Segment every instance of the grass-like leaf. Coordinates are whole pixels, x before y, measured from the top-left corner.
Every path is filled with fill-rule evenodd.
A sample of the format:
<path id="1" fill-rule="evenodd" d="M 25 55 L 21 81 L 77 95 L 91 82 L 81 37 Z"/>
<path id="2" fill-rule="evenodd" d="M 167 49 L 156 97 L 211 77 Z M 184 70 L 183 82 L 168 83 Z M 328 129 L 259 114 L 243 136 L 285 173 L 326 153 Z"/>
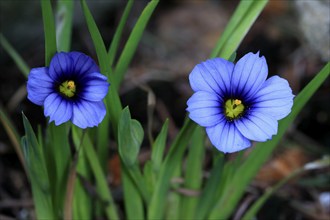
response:
<path id="1" fill-rule="evenodd" d="M 268 2 L 268 0 L 258 0 L 246 1 L 242 0 L 231 18 L 226 28 L 211 54 L 211 58 L 219 56 L 228 60 L 235 50 L 236 50 L 246 34 L 250 29 L 254 22 Z"/>
<path id="2" fill-rule="evenodd" d="M 204 153 L 205 152 L 204 139 L 203 131 L 201 127 L 197 127 L 195 132 L 200 134 L 192 134 L 191 147 L 190 145 L 187 161 L 185 177 L 184 184 L 184 188 L 195 191 L 196 195 L 188 196 L 183 196 L 181 201 L 180 218 L 183 219 L 191 219 L 195 218 L 196 210 L 200 210 L 200 207 L 198 207 L 198 198 L 197 196 L 200 190 L 202 184 Z"/>
<path id="3" fill-rule="evenodd" d="M 54 207 L 60 212 L 62 211 L 64 206 L 65 190 L 64 191 L 67 181 L 67 174 L 69 170 L 69 165 L 71 157 L 68 135 L 68 124 L 66 123 L 59 126 L 55 126 L 55 123 L 50 123 L 47 130 L 48 131 L 47 142 L 44 149 L 44 156 L 46 160 L 48 165 L 49 177 L 54 184 L 52 184 L 52 190 Z"/>
<path id="4" fill-rule="evenodd" d="M 26 78 L 27 78 L 30 71 L 30 69 L 29 67 L 19 54 L 16 51 L 12 46 L 7 40 L 3 34 L 1 32 L 0 35 L 0 43 L 5 50 L 10 56 L 14 61 L 17 66 Z"/>
<path id="5" fill-rule="evenodd" d="M 144 219 L 144 212 L 143 201 L 141 197 L 141 195 L 133 179 L 130 174 L 130 171 L 126 169 L 133 169 L 132 168 L 132 166 L 128 168 L 126 168 L 126 164 L 122 164 L 122 170 L 121 170 L 124 194 L 124 203 L 125 209 L 126 219 L 130 220 L 139 219 Z M 140 177 L 140 181 L 144 178 Z"/>
<path id="6" fill-rule="evenodd" d="M 82 133 L 80 129 L 75 126 L 72 126 L 72 132 L 73 140 L 76 146 L 78 146 L 82 143 L 81 147 L 81 151 L 83 151 L 79 153 L 84 153 L 85 157 L 86 157 L 95 178 L 97 187 L 97 191 L 99 196 L 104 203 L 105 207 L 105 212 L 108 219 L 113 219 L 115 220 L 119 218 L 115 204 L 110 190 L 108 186 L 106 177 L 100 164 L 95 150 L 90 139 L 86 133 L 82 138 Z"/>
<path id="7" fill-rule="evenodd" d="M 56 41 L 56 34 L 54 17 L 52 8 L 50 0 L 40 0 L 41 4 L 43 21 L 44 30 L 45 38 L 45 66 L 49 66 L 51 60 L 57 50 Z"/>
<path id="8" fill-rule="evenodd" d="M 159 177 L 156 184 L 155 189 L 148 207 L 148 219 L 162 219 L 163 217 L 166 198 L 170 184 L 170 180 L 177 166 L 181 165 L 182 158 L 192 134 L 197 126 L 195 123 L 190 120 L 186 120 L 185 124 L 171 146 L 170 150 L 168 154 L 165 159 L 164 163 L 162 164 L 160 172 Z"/>
<path id="9" fill-rule="evenodd" d="M 158 174 L 159 171 L 163 160 L 164 152 L 166 144 L 166 140 L 168 132 L 168 120 L 166 120 L 160 132 L 152 146 L 152 151 L 151 158 L 153 170 L 156 173 L 154 174 Z"/>
<path id="10" fill-rule="evenodd" d="M 224 165 L 225 159 L 223 154 L 218 154 L 222 156 L 217 158 L 212 170 L 210 174 L 210 177 L 206 183 L 198 202 L 198 209 L 195 213 L 195 218 L 198 219 L 205 219 L 207 215 L 210 211 L 211 210 L 213 205 L 216 200 L 215 193 L 217 190 L 219 186 L 221 180 L 223 176 Z"/>
<path id="11" fill-rule="evenodd" d="M 57 49 L 58 51 L 62 51 L 67 52 L 70 50 L 71 46 L 71 42 L 72 24 L 73 16 L 74 0 L 59 0 L 58 2 L 57 0 L 56 21 L 56 29 Z"/>
<path id="12" fill-rule="evenodd" d="M 122 35 L 123 30 L 127 21 L 128 17 L 133 5 L 134 1 L 135 0 L 128 0 L 127 4 L 125 8 L 122 16 L 113 38 L 108 52 L 109 58 L 109 65 L 112 66 L 115 60 L 116 55 L 117 51 Z"/>
<path id="13" fill-rule="evenodd" d="M 22 139 L 22 147 L 31 184 L 34 202 L 36 213 L 38 219 L 55 219 L 57 218 L 54 211 L 52 202 L 51 200 L 50 183 L 47 170 L 42 148 L 40 146 L 38 142 L 34 132 L 28 120 L 24 114 L 22 114 L 23 118 L 23 122 L 25 131 L 25 135 Z"/>
<path id="14" fill-rule="evenodd" d="M 152 14 L 156 7 L 159 2 L 159 0 L 151 0 L 145 8 L 136 23 L 134 27 L 120 56 L 114 72 L 115 72 L 115 80 L 113 85 L 117 90 L 124 76 L 125 72 L 126 72 L 136 50 L 144 31 L 147 24 Z"/>

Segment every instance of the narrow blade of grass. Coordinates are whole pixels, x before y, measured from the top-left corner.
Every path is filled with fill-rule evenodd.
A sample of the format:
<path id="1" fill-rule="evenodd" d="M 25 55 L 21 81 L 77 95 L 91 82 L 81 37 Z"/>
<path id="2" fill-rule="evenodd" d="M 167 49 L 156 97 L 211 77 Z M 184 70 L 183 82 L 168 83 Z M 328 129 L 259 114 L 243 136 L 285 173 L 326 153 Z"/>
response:
<path id="1" fill-rule="evenodd" d="M 218 54 L 221 54 L 221 57 L 228 59 L 232 54 L 238 47 L 239 43 L 240 44 L 244 37 L 250 29 L 253 24 L 268 2 L 268 0 L 255 0 L 244 15 L 243 14 L 243 19 L 237 25 L 234 29 L 230 36 L 224 43 L 220 50 Z M 240 1 L 243 2 L 247 2 L 245 1 Z"/>
<path id="2" fill-rule="evenodd" d="M 102 199 L 102 200 L 106 202 L 105 211 L 106 215 L 108 219 L 119 219 L 118 213 L 109 188 L 107 182 L 107 180 L 98 160 L 97 155 L 93 146 L 90 139 L 86 133 L 82 141 L 82 152 L 85 152 L 86 157 L 89 164 L 91 168 L 96 181 L 97 189 L 97 191 Z M 73 139 L 76 143 L 80 143 L 80 139 L 81 135 L 82 135 L 81 130 L 74 126 L 72 128 Z"/>
<path id="3" fill-rule="evenodd" d="M 30 71 L 30 69 L 29 67 L 19 54 L 17 52 L 7 40 L 3 34 L 1 32 L 0 34 L 0 43 L 5 50 L 10 56 L 14 61 L 17 66 L 26 78 L 27 78 Z"/>
<path id="4" fill-rule="evenodd" d="M 38 143 L 37 139 L 33 130 L 28 120 L 24 114 L 22 114 L 23 118 L 23 122 L 25 131 L 25 135 L 22 139 L 22 148 L 23 150 L 27 168 L 28 169 L 29 179 L 31 183 L 33 197 L 36 213 L 37 219 L 58 219 L 54 212 L 53 205 L 51 200 L 50 183 L 46 166 L 43 150 Z"/>
<path id="5" fill-rule="evenodd" d="M 130 12 L 132 8 L 134 1 L 135 0 L 128 0 L 122 16 L 111 43 L 110 47 L 108 51 L 109 59 L 109 65 L 112 66 L 114 62 L 119 44 L 121 39 L 123 30 L 128 18 Z"/>
<path id="6" fill-rule="evenodd" d="M 230 20 L 226 26 L 226 28 L 219 39 L 210 56 L 210 58 L 214 58 L 215 57 L 219 54 L 225 43 L 231 36 L 237 26 L 244 18 L 244 16 L 247 11 L 253 3 L 253 1 L 240 1 L 240 2 L 236 9 L 235 10 L 234 14 L 231 16 Z"/>
<path id="7" fill-rule="evenodd" d="M 130 176 L 129 172 L 126 167 L 122 162 L 122 179 L 123 183 L 124 199 L 125 211 L 126 215 L 126 219 L 131 220 L 135 219 L 139 219 L 143 220 L 145 218 L 144 215 L 144 211 L 143 202 L 139 191 L 138 190 L 136 185 Z"/>
<path id="8" fill-rule="evenodd" d="M 190 141 L 191 135 L 194 131 L 197 126 L 195 123 L 190 120 L 187 120 L 184 125 L 177 137 L 171 146 L 170 150 L 163 163 L 160 172 L 154 192 L 152 196 L 151 201 L 149 204 L 148 213 L 148 219 L 163 219 L 165 200 L 166 202 L 166 198 L 169 188 L 170 180 L 177 166 L 180 165 L 184 153 L 188 143 Z"/>
<path id="9" fill-rule="evenodd" d="M 115 72 L 115 80 L 113 86 L 118 90 L 120 84 L 123 79 L 126 72 L 136 50 L 144 31 L 146 26 L 150 19 L 152 14 L 156 7 L 159 2 L 159 0 L 151 0 L 145 8 L 136 23 L 134 27 L 120 56 L 114 72 Z"/>
<path id="10" fill-rule="evenodd" d="M 45 156 L 46 160 L 51 162 L 48 167 L 50 174 L 49 173 L 50 180 L 54 181 L 53 188 L 53 199 L 54 207 L 61 213 L 63 209 L 64 205 L 65 196 L 66 192 L 64 191 L 67 181 L 67 174 L 69 170 L 69 166 L 71 158 L 71 154 L 70 149 L 68 135 L 69 131 L 68 130 L 68 124 L 66 123 L 59 126 L 55 126 L 52 122 L 48 127 L 49 136 L 48 137 L 48 142 L 45 149 Z"/>
<path id="11" fill-rule="evenodd" d="M 169 191 L 166 199 L 167 199 L 165 216 L 165 220 L 181 219 L 179 218 L 180 212 L 180 207 L 181 195 L 177 192 L 178 188 L 179 190 L 180 184 L 179 182 L 171 181 L 171 190 Z M 174 171 L 173 174 L 173 178 L 172 180 L 178 179 L 180 178 L 182 173 L 181 170 L 181 166 L 177 166 Z"/>
<path id="12" fill-rule="evenodd" d="M 57 50 L 56 41 L 56 34 L 54 18 L 53 12 L 50 0 L 40 0 L 41 4 L 43 21 L 44 30 L 45 38 L 45 66 L 49 66 L 51 60 Z"/>
<path id="13" fill-rule="evenodd" d="M 218 201 L 210 214 L 209 219 L 228 219 L 239 200 L 243 194 L 246 187 L 264 162 L 268 159 L 274 149 L 283 136 L 286 130 L 294 120 L 298 114 L 302 109 L 310 98 L 326 79 L 330 73 L 330 61 L 324 67 L 314 78 L 299 94 L 295 99 L 294 102 L 291 113 L 285 118 L 279 122 L 278 133 L 273 139 L 267 142 L 262 143 L 258 143 L 254 150 L 242 165 L 236 172 L 230 184 L 226 188 L 222 197 Z M 221 212 L 217 211 L 221 209 Z"/>
<path id="14" fill-rule="evenodd" d="M 57 29 L 56 27 L 57 50 L 60 51 L 68 52 L 70 49 L 71 45 L 71 41 L 72 25 L 73 15 L 74 1 L 72 0 L 60 0 L 58 1 L 57 2 L 56 19 Z"/>
<path id="15" fill-rule="evenodd" d="M 166 144 L 166 140 L 168 132 L 168 120 L 166 120 L 162 128 L 153 145 L 152 146 L 152 151 L 151 158 L 153 170 L 155 173 L 157 175 L 159 171 L 160 170 L 164 155 L 164 152 Z"/>
<path id="16" fill-rule="evenodd" d="M 198 219 L 205 219 L 207 215 L 210 211 L 211 210 L 213 205 L 216 200 L 215 193 L 214 193 L 218 188 L 222 179 L 224 167 L 225 159 L 223 154 L 219 154 L 219 156 L 216 160 L 215 164 L 210 174 L 210 177 L 206 183 L 198 202 L 198 210 L 195 211 L 195 218 Z"/>
<path id="17" fill-rule="evenodd" d="M 187 161 L 185 178 L 184 183 L 184 188 L 198 192 L 199 192 L 202 184 L 203 172 L 203 165 L 205 148 L 204 143 L 205 136 L 203 131 L 201 127 L 197 127 L 194 134 L 192 135 L 191 146 L 190 145 Z M 197 209 L 198 197 L 196 196 L 182 196 L 180 214 L 180 219 L 192 219 L 196 216 L 195 214 Z"/>
<path id="18" fill-rule="evenodd" d="M 268 2 L 268 0 L 260 0 L 246 1 L 242 0 L 233 15 L 233 16 L 229 22 L 223 34 L 216 45 L 215 49 L 212 51 L 211 56 L 212 58 L 218 56 L 223 57 L 221 58 L 229 59 L 232 54 L 236 50 L 246 34 L 250 29 L 254 22 Z"/>
<path id="19" fill-rule="evenodd" d="M 102 73 L 109 77 L 110 73 L 110 67 L 108 64 L 108 57 L 106 48 L 104 44 L 104 42 L 98 28 L 85 0 L 80 0 L 83 12 L 88 28 L 90 34 L 93 42 L 98 59 L 100 68 Z"/>

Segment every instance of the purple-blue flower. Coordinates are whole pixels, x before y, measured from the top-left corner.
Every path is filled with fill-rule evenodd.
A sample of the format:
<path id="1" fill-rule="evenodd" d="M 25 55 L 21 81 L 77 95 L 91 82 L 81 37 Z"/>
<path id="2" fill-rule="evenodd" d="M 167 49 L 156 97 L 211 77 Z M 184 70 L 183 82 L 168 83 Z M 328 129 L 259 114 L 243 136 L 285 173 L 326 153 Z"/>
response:
<path id="1" fill-rule="evenodd" d="M 266 61 L 264 57 L 259 57 L 259 51 L 257 54 L 249 53 L 244 56 L 235 64 L 221 58 L 210 59 L 195 66 L 189 76 L 190 84 L 194 93 L 187 103 L 188 106 L 187 110 L 191 119 L 201 126 L 206 127 L 207 134 L 212 144 L 219 150 L 226 153 L 236 152 L 251 146 L 251 140 L 262 142 L 271 139 L 273 135 L 277 134 L 278 121 L 288 115 L 291 111 L 294 96 L 288 82 L 284 79 L 278 76 L 273 76 L 266 80 L 268 73 L 268 69 Z"/>
<path id="2" fill-rule="evenodd" d="M 28 99 L 38 105 L 44 106 L 44 113 L 46 117 L 50 116 L 50 122 L 54 121 L 55 125 L 59 125 L 70 120 L 78 127 L 83 128 L 97 126 L 103 119 L 106 113 L 105 105 L 102 100 L 108 92 L 109 84 L 106 77 L 100 73 L 99 69 L 95 62 L 88 56 L 79 52 L 61 52 L 55 54 L 50 63 L 50 67 L 33 68 L 29 73 L 27 85 Z"/>

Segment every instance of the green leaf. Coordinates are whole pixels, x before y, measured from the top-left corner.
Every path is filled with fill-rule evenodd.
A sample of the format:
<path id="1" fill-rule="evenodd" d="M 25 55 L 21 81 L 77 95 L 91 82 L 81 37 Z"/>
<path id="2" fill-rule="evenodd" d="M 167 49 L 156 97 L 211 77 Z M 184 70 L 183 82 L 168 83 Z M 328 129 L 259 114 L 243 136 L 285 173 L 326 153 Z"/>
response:
<path id="1" fill-rule="evenodd" d="M 129 108 L 127 107 L 123 109 L 122 114 L 120 118 L 118 132 L 118 143 L 119 153 L 122 159 L 126 166 L 132 166 L 137 160 L 137 158 L 142 141 L 144 132 L 142 127 L 138 121 L 134 120 L 132 120 L 130 115 Z"/>
<path id="2" fill-rule="evenodd" d="M 136 50 L 144 31 L 147 24 L 152 14 L 156 7 L 159 2 L 159 0 L 151 0 L 145 8 L 141 14 L 134 27 L 120 56 L 114 72 L 115 74 L 115 80 L 113 84 L 114 87 L 118 90 L 120 84 L 123 79 L 126 72 Z"/>
<path id="3" fill-rule="evenodd" d="M 258 143 L 255 148 L 246 160 L 235 173 L 235 174 L 231 181 L 227 186 L 222 197 L 218 201 L 214 207 L 209 217 L 211 219 L 227 219 L 230 215 L 234 209 L 239 200 L 242 196 L 247 186 L 252 179 L 258 171 L 261 166 L 269 157 L 279 142 L 282 138 L 286 130 L 292 123 L 298 114 L 300 112 L 307 102 L 320 86 L 327 78 L 330 73 L 330 61 L 324 67 L 314 78 L 299 94 L 295 99 L 294 102 L 291 113 L 285 118 L 279 121 L 278 134 L 271 140 L 267 142 L 262 143 Z M 217 211 L 221 208 L 221 212 Z"/>
<path id="4" fill-rule="evenodd" d="M 105 207 L 105 212 L 108 219 L 119 219 L 116 206 L 115 206 L 110 189 L 109 189 L 106 177 L 98 160 L 96 152 L 88 135 L 89 134 L 82 135 L 81 129 L 75 126 L 72 126 L 72 134 L 73 140 L 76 146 L 78 146 L 82 143 L 81 149 L 84 153 L 85 157 L 86 157 L 95 178 L 97 187 L 97 191 L 100 198 L 104 201 Z"/>
<path id="5" fill-rule="evenodd" d="M 201 127 L 197 127 L 197 128 L 193 134 L 187 160 L 186 171 L 184 183 L 184 188 L 189 190 L 193 190 L 197 193 L 199 192 L 202 184 L 203 169 L 204 155 L 205 150 L 204 143 L 205 136 L 203 131 Z M 195 218 L 196 214 L 196 210 L 200 210 L 200 207 L 197 206 L 198 201 L 198 197 L 196 196 L 183 196 L 181 203 L 180 216 L 181 219 L 191 219 Z"/>
<path id="6" fill-rule="evenodd" d="M 121 117 L 119 121 L 118 130 L 118 146 L 119 154 L 121 158 L 122 162 L 122 167 L 124 171 L 126 176 L 125 180 L 127 181 L 132 181 L 132 183 L 126 183 L 126 187 L 135 187 L 127 189 L 137 195 L 138 189 L 146 203 L 149 203 L 150 197 L 144 179 L 140 171 L 137 163 L 137 159 L 141 144 L 143 140 L 144 132 L 142 127 L 140 123 L 136 120 L 132 119 L 128 107 L 123 109 Z M 127 209 L 132 205 L 131 201 L 125 201 Z M 137 197 L 136 203 L 140 201 Z M 134 182 L 135 186 L 132 184 Z M 139 208 L 139 206 L 135 208 Z"/>
<path id="7" fill-rule="evenodd" d="M 108 57 L 106 48 L 104 44 L 104 42 L 97 26 L 91 13 L 85 0 L 80 0 L 82 8 L 85 18 L 89 31 L 90 34 L 97 54 L 98 59 L 101 72 L 107 76 L 109 76 L 110 72 L 110 67 L 108 64 Z"/>
<path id="8" fill-rule="evenodd" d="M 25 135 L 22 139 L 22 148 L 24 155 L 28 171 L 31 184 L 33 197 L 36 213 L 37 219 L 55 219 L 57 218 L 54 212 L 53 205 L 51 199 L 50 184 L 44 156 L 43 151 L 38 142 L 34 132 L 28 120 L 24 114 L 22 114 L 24 127 L 25 131 Z"/>
<path id="9" fill-rule="evenodd" d="M 73 200 L 73 219 L 91 219 L 92 217 L 92 199 L 90 194 L 86 189 L 80 177 L 80 181 L 75 181 L 74 185 Z M 81 138 L 79 144 L 75 141 L 74 141 L 76 149 L 78 151 L 78 157 L 77 162 L 76 173 L 88 181 L 92 181 L 92 180 L 89 163 L 88 164 L 87 158 L 86 151 L 82 150 L 79 150 L 84 147 L 80 145 L 84 140 L 85 139 Z"/>
<path id="10" fill-rule="evenodd" d="M 215 197 L 215 193 L 217 190 L 219 186 L 222 179 L 225 159 L 223 154 L 217 154 L 219 155 L 216 160 L 215 164 L 211 171 L 210 176 L 204 188 L 203 189 L 198 202 L 198 210 L 194 212 L 196 213 L 195 218 L 198 219 L 206 219 L 207 214 L 209 213 L 213 206 L 217 198 Z"/>
<path id="11" fill-rule="evenodd" d="M 57 50 L 60 51 L 68 52 L 70 50 L 71 44 L 72 23 L 73 17 L 74 1 L 72 0 L 58 0 L 57 2 L 56 19 L 56 23 L 57 29 L 56 27 L 57 45 Z"/>
<path id="12" fill-rule="evenodd" d="M 186 120 L 185 124 L 171 146 L 169 153 L 166 157 L 164 162 L 161 167 L 159 177 L 156 184 L 154 192 L 152 196 L 151 201 L 149 204 L 148 213 L 148 219 L 162 219 L 163 217 L 166 198 L 169 188 L 170 184 L 170 180 L 175 170 L 181 163 L 182 158 L 192 134 L 197 126 L 195 123 L 190 120 Z"/>
<path id="13" fill-rule="evenodd" d="M 130 12 L 134 2 L 134 0 L 128 0 L 127 4 L 125 8 L 122 16 L 111 43 L 111 45 L 108 52 L 109 58 L 109 65 L 112 66 L 114 62 L 118 48 L 122 34 L 123 30 L 128 18 Z"/>
<path id="14" fill-rule="evenodd" d="M 162 128 L 153 145 L 152 146 L 152 151 L 151 158 L 153 170 L 155 173 L 157 175 L 159 171 L 163 160 L 165 147 L 166 146 L 166 142 L 168 131 L 168 119 L 167 119 L 162 127 Z"/>
<path id="15" fill-rule="evenodd" d="M 17 66 L 26 78 L 27 78 L 30 71 L 30 69 L 29 67 L 19 54 L 17 52 L 7 40 L 3 34 L 1 32 L 0 34 L 0 43 L 5 50 L 10 56 L 14 61 Z"/>
<path id="16" fill-rule="evenodd" d="M 171 182 L 171 189 L 168 193 L 167 198 L 165 217 L 166 220 L 181 219 L 180 217 L 179 219 L 180 210 L 180 206 L 181 196 L 177 191 L 177 190 L 180 186 L 180 183 Z M 177 179 L 181 177 L 181 166 L 177 166 L 174 171 L 173 175 L 173 179 Z"/>
<path id="17" fill-rule="evenodd" d="M 146 189 L 150 195 L 153 193 L 156 181 L 156 174 L 153 169 L 153 165 L 151 161 L 149 160 L 145 163 L 144 167 L 143 172 L 146 185 Z"/>
<path id="18" fill-rule="evenodd" d="M 268 0 L 258 0 L 246 1 L 242 0 L 239 5 L 236 9 L 234 13 L 226 27 L 226 28 L 211 54 L 211 58 L 219 56 L 223 58 L 228 59 L 238 47 L 241 42 L 246 34 L 250 29 L 254 22 L 268 2 Z"/>
<path id="19" fill-rule="evenodd" d="M 56 35 L 54 17 L 50 0 L 40 0 L 41 2 L 42 13 L 44 29 L 45 39 L 45 66 L 49 66 L 50 62 L 52 58 L 55 54 L 57 50 L 56 41 Z"/>
<path id="20" fill-rule="evenodd" d="M 135 219 L 144 219 L 144 211 L 143 202 L 141 198 L 141 196 L 129 173 L 130 171 L 127 170 L 125 164 L 123 164 L 122 169 L 122 178 L 124 194 L 124 200 L 126 219 L 130 220 L 130 219 L 134 220 Z M 140 178 L 142 179 L 142 175 Z M 128 168 L 129 169 L 132 167 Z"/>
<path id="21" fill-rule="evenodd" d="M 65 188 L 66 188 L 68 174 L 71 155 L 68 136 L 69 134 L 68 127 L 67 123 L 57 126 L 53 122 L 49 124 L 47 131 L 48 131 L 47 142 L 44 149 L 44 153 L 48 166 L 50 182 L 51 180 L 54 184 L 52 185 L 53 199 L 54 206 L 59 213 L 62 213 L 66 192 Z"/>

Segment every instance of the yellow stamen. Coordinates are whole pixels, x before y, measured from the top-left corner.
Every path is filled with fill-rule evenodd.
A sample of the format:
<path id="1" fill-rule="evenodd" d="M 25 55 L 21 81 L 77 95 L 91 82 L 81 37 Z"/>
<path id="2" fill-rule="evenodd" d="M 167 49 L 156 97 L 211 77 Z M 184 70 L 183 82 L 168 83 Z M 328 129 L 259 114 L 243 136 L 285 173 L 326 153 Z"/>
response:
<path id="1" fill-rule="evenodd" d="M 70 80 L 69 82 L 68 80 L 67 87 L 70 91 L 71 90 L 75 90 L 75 85 L 74 81 Z"/>
<path id="2" fill-rule="evenodd" d="M 224 111 L 225 109 L 225 114 L 228 120 L 233 120 L 242 116 L 243 112 L 245 108 L 245 106 L 243 105 L 241 100 L 237 99 L 229 99 L 225 102 Z"/>
<path id="3" fill-rule="evenodd" d="M 61 93 L 67 97 L 71 98 L 72 97 L 75 95 L 76 90 L 76 86 L 74 81 L 70 80 L 63 82 L 59 87 L 59 89 L 60 93 Z"/>
<path id="4" fill-rule="evenodd" d="M 243 102 L 241 100 L 237 99 L 235 99 L 234 102 L 235 105 L 239 105 Z"/>

